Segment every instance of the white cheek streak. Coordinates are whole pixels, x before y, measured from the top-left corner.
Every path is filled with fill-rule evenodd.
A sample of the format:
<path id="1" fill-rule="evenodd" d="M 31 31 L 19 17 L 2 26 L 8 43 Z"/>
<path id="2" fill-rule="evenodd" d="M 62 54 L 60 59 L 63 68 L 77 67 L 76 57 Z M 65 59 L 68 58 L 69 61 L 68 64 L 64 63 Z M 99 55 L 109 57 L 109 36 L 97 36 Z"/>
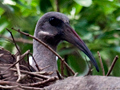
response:
<path id="1" fill-rule="evenodd" d="M 46 35 L 50 35 L 50 33 L 49 32 L 41 31 L 40 30 L 39 34 Z"/>

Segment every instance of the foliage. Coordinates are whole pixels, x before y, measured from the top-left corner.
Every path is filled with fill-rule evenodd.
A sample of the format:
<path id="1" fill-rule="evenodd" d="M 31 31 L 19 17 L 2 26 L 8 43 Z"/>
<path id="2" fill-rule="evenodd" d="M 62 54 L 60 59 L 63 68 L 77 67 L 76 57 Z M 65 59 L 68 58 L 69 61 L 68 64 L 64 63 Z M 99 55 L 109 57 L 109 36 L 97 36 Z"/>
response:
<path id="1" fill-rule="evenodd" d="M 35 26 L 38 19 L 45 13 L 50 11 L 54 11 L 58 10 L 55 8 L 59 7 L 60 11 L 61 12 L 67 15 L 70 19 L 70 21 L 71 25 L 85 42 L 90 50 L 91 50 L 96 59 L 99 66 L 100 67 L 99 60 L 98 56 L 97 51 L 101 51 L 100 52 L 103 62 L 106 74 L 108 70 L 115 55 L 119 55 L 120 57 L 120 11 L 119 13 L 120 7 L 120 0 L 0 0 L 0 36 L 2 35 L 3 36 L 10 37 L 10 34 L 4 29 L 6 28 L 10 28 L 12 27 L 17 28 L 23 31 L 33 35 Z M 88 58 L 86 60 L 86 56 L 77 49 L 72 45 L 66 42 L 62 42 L 58 47 L 58 52 L 61 56 L 65 58 L 66 62 L 77 72 L 80 74 L 78 75 L 86 74 L 88 70 L 88 63 L 85 62 L 90 60 Z M 1 46 L 9 50 L 13 53 L 15 53 L 14 44 L 9 41 L 3 38 L 0 38 L 0 46 Z M 119 62 L 120 64 L 120 59 L 119 59 L 116 64 L 113 70 L 111 75 L 118 76 L 120 75 L 120 67 Z M 32 51 L 32 45 L 30 44 L 21 43 L 17 43 L 23 52 L 24 52 L 29 49 Z M 12 32 L 15 38 L 19 38 L 22 37 L 22 38 L 31 40 L 31 39 L 14 31 Z M 94 68 L 92 73 L 93 75 L 97 74 L 102 75 L 101 67 L 99 74 Z M 58 7 L 56 3 L 56 2 L 58 1 Z M 58 65 L 60 65 L 60 63 L 58 60 Z M 67 74 L 67 71 L 64 72 Z"/>

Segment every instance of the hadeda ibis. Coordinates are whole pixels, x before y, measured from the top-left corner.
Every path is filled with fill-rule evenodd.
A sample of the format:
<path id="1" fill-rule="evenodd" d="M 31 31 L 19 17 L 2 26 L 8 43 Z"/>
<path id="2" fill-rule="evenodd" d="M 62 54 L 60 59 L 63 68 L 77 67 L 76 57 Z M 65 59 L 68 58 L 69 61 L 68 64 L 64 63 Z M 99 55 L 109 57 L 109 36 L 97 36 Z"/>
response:
<path id="1" fill-rule="evenodd" d="M 78 34 L 73 30 L 69 24 L 69 20 L 67 16 L 61 13 L 57 12 L 49 12 L 45 14 L 38 20 L 35 30 L 34 35 L 34 36 L 40 39 L 53 49 L 56 50 L 57 46 L 61 40 L 62 41 L 65 40 L 69 42 L 70 43 L 71 43 L 77 47 L 87 55 L 90 59 L 98 72 L 99 70 L 99 68 L 98 67 L 95 59 L 91 52 L 85 44 L 80 38 Z M 33 41 L 33 54 L 36 61 L 40 68 L 42 68 L 49 65 L 51 66 L 43 70 L 46 71 L 54 71 L 54 73 L 57 69 L 57 64 L 56 57 L 50 50 L 40 43 L 38 41 L 34 40 Z M 35 68 L 36 67 L 34 63 L 33 64 L 32 66 Z M 52 75 L 54 76 L 57 74 L 55 73 Z"/>

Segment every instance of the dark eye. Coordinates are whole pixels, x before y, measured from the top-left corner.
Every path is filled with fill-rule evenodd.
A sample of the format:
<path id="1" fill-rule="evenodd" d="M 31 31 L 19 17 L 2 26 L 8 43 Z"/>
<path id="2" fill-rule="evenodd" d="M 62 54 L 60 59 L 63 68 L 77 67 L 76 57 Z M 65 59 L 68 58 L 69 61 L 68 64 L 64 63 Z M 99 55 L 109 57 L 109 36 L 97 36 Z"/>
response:
<path id="1" fill-rule="evenodd" d="M 49 23 L 53 26 L 54 26 L 58 27 L 62 25 L 63 21 L 57 18 L 53 17 L 49 18 Z"/>

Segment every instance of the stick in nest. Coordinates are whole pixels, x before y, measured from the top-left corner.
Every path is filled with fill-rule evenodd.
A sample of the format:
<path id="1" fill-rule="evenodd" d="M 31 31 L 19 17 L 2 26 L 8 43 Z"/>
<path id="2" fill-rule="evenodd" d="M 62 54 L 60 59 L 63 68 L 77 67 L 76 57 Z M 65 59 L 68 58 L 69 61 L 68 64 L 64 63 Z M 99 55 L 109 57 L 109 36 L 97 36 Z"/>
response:
<path id="1" fill-rule="evenodd" d="M 101 66 L 102 72 L 103 72 L 103 76 L 105 76 L 105 72 L 104 68 L 101 57 L 99 51 L 97 52 L 98 54 Z"/>
<path id="2" fill-rule="evenodd" d="M 21 80 L 22 76 L 20 70 L 19 62 L 18 64 L 17 62 L 16 66 L 18 75 L 17 83 L 18 82 Z M 17 61 L 21 60 L 20 59 L 20 55 L 17 56 Z"/>
<path id="3" fill-rule="evenodd" d="M 64 61 L 61 61 L 61 75 L 64 76 Z M 63 60 L 64 60 L 64 59 L 63 58 Z M 74 73 L 74 75 L 75 75 L 75 74 Z"/>
<path id="4" fill-rule="evenodd" d="M 48 79 L 40 82 L 32 83 L 26 85 L 31 86 L 38 86 L 43 85 L 49 83 L 53 81 L 56 81 L 58 79 L 56 77 L 52 77 Z"/>
<path id="5" fill-rule="evenodd" d="M 19 54 L 21 54 L 20 50 L 19 49 L 13 36 L 10 30 L 6 28 L 6 29 L 10 34 L 13 40 L 13 44 L 14 43 L 17 50 L 18 50 Z"/>
<path id="6" fill-rule="evenodd" d="M 32 58 L 34 61 L 36 67 L 38 71 L 42 71 L 41 70 L 38 65 L 36 61 L 31 53 L 29 53 L 32 57 Z"/>
<path id="7" fill-rule="evenodd" d="M 118 59 L 118 56 L 116 55 L 111 65 L 109 70 L 106 75 L 107 76 L 109 76 L 111 72 L 112 71 L 115 64 Z"/>
<path id="8" fill-rule="evenodd" d="M 40 73 L 36 72 L 31 72 L 23 70 L 20 70 L 21 73 L 26 74 L 37 77 L 41 78 L 46 80 L 47 79 L 51 77 L 48 76 L 40 75 Z M 12 68 L 10 68 L 10 70 L 14 71 L 18 71 L 16 69 Z"/>

